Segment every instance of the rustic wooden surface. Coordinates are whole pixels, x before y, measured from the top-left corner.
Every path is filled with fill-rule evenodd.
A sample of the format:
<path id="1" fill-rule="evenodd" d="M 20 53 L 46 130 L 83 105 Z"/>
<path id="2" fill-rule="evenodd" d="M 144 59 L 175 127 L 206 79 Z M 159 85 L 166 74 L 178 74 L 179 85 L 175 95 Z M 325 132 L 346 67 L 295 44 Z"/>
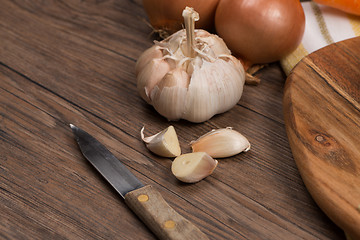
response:
<path id="1" fill-rule="evenodd" d="M 258 86 L 246 86 L 240 103 L 230 111 L 201 124 L 194 124 L 184 121 L 170 123 L 158 114 L 137 95 L 134 73 L 135 61 L 143 51 L 152 45 L 151 30 L 145 22 L 146 17 L 139 0 L 95 1 L 15 1 L 1 1 L 0 16 L 0 192 L 0 239 L 156 239 L 153 235 L 131 211 L 117 194 L 86 161 L 80 153 L 68 124 L 72 123 L 87 131 L 109 148 L 142 182 L 155 186 L 174 209 L 195 224 L 212 239 L 344 239 L 344 234 L 318 207 L 307 191 L 293 159 L 286 135 L 282 111 L 282 101 L 285 77 L 278 64 L 272 64 L 259 73 L 262 83 Z M 252 145 L 251 151 L 226 159 L 221 159 L 217 168 L 211 176 L 196 184 L 182 184 L 170 174 L 171 160 L 154 156 L 146 148 L 140 139 L 140 128 L 146 124 L 145 134 L 154 134 L 170 124 L 175 126 L 184 153 L 190 151 L 189 142 L 214 128 L 230 126 L 247 136 Z"/>
<path id="2" fill-rule="evenodd" d="M 343 229 L 354 239 L 360 239 L 360 153 L 359 149 L 360 143 L 360 86 L 360 38 L 355 38 L 338 43 L 333 44 L 309 55 L 303 59 L 301 63 L 296 66 L 287 80 L 284 93 L 284 103 L 285 123 L 293 155 L 305 184 L 315 200 L 331 219 Z"/>

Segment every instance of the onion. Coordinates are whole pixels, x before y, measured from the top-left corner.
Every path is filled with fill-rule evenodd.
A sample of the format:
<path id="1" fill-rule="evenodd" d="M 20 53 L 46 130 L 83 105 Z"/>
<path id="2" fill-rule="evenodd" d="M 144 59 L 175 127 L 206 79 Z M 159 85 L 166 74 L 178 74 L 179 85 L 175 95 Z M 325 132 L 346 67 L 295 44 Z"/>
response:
<path id="1" fill-rule="evenodd" d="M 268 63 L 279 60 L 294 50 L 300 44 L 305 28 L 305 18 L 303 10 L 299 0 L 221 0 L 218 5 L 215 16 L 215 27 L 218 34 L 223 39 L 234 55 L 243 60 L 247 66 L 254 64 Z"/>
<path id="2" fill-rule="evenodd" d="M 166 32 L 167 34 L 171 34 L 183 28 L 183 21 L 182 12 L 186 6 L 194 8 L 195 11 L 199 13 L 200 19 L 196 24 L 196 28 L 205 29 L 211 31 L 214 27 L 214 20 L 216 7 L 219 1 L 220 0 L 173 0 L 175 1 L 167 0 L 143 0 L 143 5 L 145 10 L 147 14 L 151 25 L 154 27 L 155 31 Z"/>

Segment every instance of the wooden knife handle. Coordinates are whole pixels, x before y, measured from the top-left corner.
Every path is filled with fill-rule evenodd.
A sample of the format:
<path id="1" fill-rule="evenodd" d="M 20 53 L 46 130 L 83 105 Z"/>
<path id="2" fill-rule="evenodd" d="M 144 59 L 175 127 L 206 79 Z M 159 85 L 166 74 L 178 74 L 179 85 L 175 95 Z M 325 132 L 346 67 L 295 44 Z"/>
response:
<path id="1" fill-rule="evenodd" d="M 188 239 L 195 240 L 204 240 L 209 238 L 189 221 L 176 212 L 173 208 L 171 208 L 158 191 L 148 184 L 147 186 L 135 190 L 130 192 L 125 195 L 125 202 L 132 210 L 153 232 L 159 239 L 184 240 Z"/>

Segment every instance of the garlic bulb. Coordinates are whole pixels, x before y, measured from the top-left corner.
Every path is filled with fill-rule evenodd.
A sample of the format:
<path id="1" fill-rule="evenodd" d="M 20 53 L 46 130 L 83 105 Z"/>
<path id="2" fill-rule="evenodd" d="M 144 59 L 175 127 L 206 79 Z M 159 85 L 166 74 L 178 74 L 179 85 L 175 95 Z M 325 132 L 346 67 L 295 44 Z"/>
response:
<path id="1" fill-rule="evenodd" d="M 204 152 L 198 152 L 194 153 L 189 153 L 178 156 L 173 162 L 171 168 L 172 172 L 177 179 L 183 182 L 192 183 L 197 182 L 208 176 L 213 172 L 217 165 L 218 161 L 214 159 Z"/>
<path id="2" fill-rule="evenodd" d="M 147 148 L 154 153 L 160 156 L 165 157 L 175 157 L 180 155 L 181 154 L 181 150 L 176 132 L 173 126 L 169 126 L 169 127 L 162 131 L 152 136 L 146 137 L 145 137 L 143 132 L 144 130 L 144 126 L 141 130 L 141 136 L 142 140 L 146 143 Z"/>
<path id="3" fill-rule="evenodd" d="M 240 61 L 233 57 L 223 40 L 219 37 L 202 30 L 194 30 L 194 21 L 199 18 L 197 14 L 192 8 L 186 8 L 183 12 L 186 29 L 178 31 L 163 41 L 157 42 L 150 48 L 143 53 L 138 60 L 136 65 L 137 87 L 141 97 L 155 108 L 158 112 L 169 120 L 174 120 L 185 119 L 192 122 L 202 122 L 207 120 L 216 114 L 222 113 L 232 108 L 239 101 L 242 94 L 245 77 L 244 69 Z"/>
<path id="4" fill-rule="evenodd" d="M 193 152 L 205 152 L 212 157 L 219 158 L 223 158 L 232 156 L 237 154 L 241 152 L 247 152 L 250 148 L 250 144 L 248 140 L 243 135 L 229 127 L 225 128 L 214 130 L 210 131 L 194 141 L 190 142 Z"/>

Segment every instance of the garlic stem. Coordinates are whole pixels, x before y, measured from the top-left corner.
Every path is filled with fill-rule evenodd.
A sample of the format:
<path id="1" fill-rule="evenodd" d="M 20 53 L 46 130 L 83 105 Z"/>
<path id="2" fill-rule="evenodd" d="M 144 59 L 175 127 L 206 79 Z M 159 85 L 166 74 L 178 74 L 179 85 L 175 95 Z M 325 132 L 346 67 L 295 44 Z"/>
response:
<path id="1" fill-rule="evenodd" d="M 195 44 L 195 21 L 198 21 L 199 19 L 199 15 L 193 8 L 187 7 L 183 10 L 182 17 L 183 15 L 185 25 L 187 42 L 187 48 L 186 53 L 187 51 L 187 57 L 189 57 L 191 58 L 195 56 L 194 46 Z"/>

